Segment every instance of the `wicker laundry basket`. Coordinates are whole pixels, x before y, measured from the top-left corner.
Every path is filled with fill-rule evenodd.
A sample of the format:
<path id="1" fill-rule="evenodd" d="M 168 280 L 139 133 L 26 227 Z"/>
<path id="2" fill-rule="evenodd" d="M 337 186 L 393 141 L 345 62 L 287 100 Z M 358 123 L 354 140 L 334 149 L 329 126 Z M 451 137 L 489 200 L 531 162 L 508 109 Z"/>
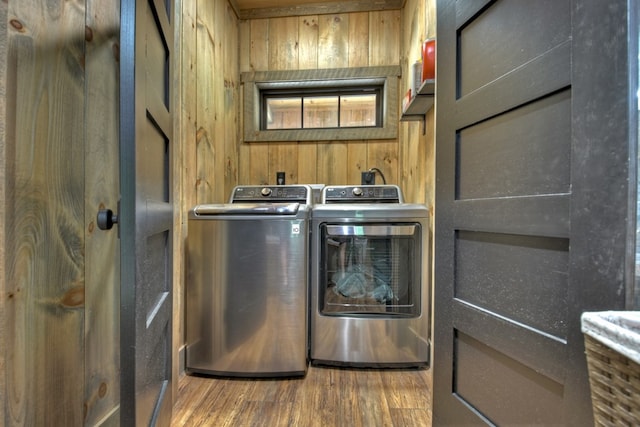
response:
<path id="1" fill-rule="evenodd" d="M 608 311 L 602 312 L 582 313 L 582 330 L 584 334 L 595 426 L 640 426 L 640 312 L 628 311 Z"/>

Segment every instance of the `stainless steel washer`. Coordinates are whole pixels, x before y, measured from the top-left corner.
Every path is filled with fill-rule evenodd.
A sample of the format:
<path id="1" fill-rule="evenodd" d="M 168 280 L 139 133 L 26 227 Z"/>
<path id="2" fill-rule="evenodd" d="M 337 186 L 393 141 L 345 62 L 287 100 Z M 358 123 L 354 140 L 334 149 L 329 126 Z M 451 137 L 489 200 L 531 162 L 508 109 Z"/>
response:
<path id="1" fill-rule="evenodd" d="M 311 283 L 311 329 L 310 356 L 312 363 L 373 367 L 419 367 L 429 365 L 430 295 L 428 275 L 429 215 L 427 206 L 404 203 L 400 189 L 393 185 L 369 186 L 328 186 L 323 189 L 322 204 L 314 206 L 312 214 Z"/>
<path id="2" fill-rule="evenodd" d="M 308 363 L 308 273 L 310 214 L 312 192 L 310 186 L 296 185 L 277 186 L 240 186 L 235 188 L 228 204 L 212 204 L 195 206 L 189 213 L 188 232 L 188 278 L 186 286 L 186 372 L 230 376 L 259 377 L 305 375 Z"/>

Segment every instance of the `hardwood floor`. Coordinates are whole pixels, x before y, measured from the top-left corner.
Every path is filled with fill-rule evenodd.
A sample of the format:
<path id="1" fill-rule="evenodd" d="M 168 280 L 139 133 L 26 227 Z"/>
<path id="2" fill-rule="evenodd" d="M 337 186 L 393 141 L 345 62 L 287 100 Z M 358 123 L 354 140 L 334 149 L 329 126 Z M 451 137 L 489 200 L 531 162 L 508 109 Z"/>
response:
<path id="1" fill-rule="evenodd" d="M 305 378 L 289 379 L 230 379 L 183 375 L 179 380 L 179 395 L 174 409 L 173 426 L 237 426 L 241 427 L 266 426 L 320 426 L 324 427 L 341 426 L 357 427 L 392 426 L 416 427 L 431 426 L 431 391 L 432 381 L 431 370 L 387 370 L 332 368 L 310 366 Z"/>

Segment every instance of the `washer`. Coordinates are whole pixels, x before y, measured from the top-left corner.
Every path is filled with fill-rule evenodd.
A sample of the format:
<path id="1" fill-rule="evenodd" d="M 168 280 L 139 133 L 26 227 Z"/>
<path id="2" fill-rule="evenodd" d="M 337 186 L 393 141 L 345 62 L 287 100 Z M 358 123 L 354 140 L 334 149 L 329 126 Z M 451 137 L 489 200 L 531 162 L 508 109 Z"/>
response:
<path id="1" fill-rule="evenodd" d="M 189 213 L 188 232 L 188 278 L 186 286 L 186 372 L 228 376 L 257 377 L 298 376 L 305 375 L 308 363 L 308 274 L 310 215 L 312 192 L 310 186 L 298 185 L 277 186 L 239 186 L 234 189 L 228 204 L 211 204 L 195 206 Z"/>
<path id="2" fill-rule="evenodd" d="M 430 349 L 430 293 L 428 282 L 429 212 L 425 205 L 404 203 L 400 189 L 393 185 L 374 185 L 370 186 L 328 186 L 323 189 L 322 203 L 312 210 L 310 358 L 313 364 L 343 365 L 367 367 L 423 367 L 428 365 Z"/>

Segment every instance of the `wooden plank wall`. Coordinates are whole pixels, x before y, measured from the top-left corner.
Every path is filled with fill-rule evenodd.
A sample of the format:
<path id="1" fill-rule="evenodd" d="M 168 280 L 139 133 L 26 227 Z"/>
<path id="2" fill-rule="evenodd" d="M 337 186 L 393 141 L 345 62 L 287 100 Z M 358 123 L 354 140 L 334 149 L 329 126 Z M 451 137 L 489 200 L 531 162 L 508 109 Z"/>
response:
<path id="1" fill-rule="evenodd" d="M 381 65 L 398 65 L 400 61 L 400 44 L 401 14 L 399 10 L 379 11 L 247 20 L 240 23 L 240 72 L 355 67 Z M 399 161 L 400 153 L 398 140 L 381 140 L 377 141 L 355 141 L 256 143 L 240 143 L 240 163 L 238 179 L 240 184 L 274 184 L 277 171 L 286 171 L 286 183 L 313 183 L 336 184 L 360 183 L 360 172 L 375 166 L 381 169 L 389 183 L 399 183 L 400 169 Z"/>
<path id="2" fill-rule="evenodd" d="M 189 86 L 186 91 L 195 91 L 196 108 L 195 120 L 197 129 L 195 142 L 196 162 L 195 190 L 197 203 L 225 202 L 234 187 L 238 182 L 238 143 L 240 136 L 239 113 L 238 21 L 232 8 L 226 0 L 196 0 L 195 87 Z"/>
<path id="3" fill-rule="evenodd" d="M 403 75 L 399 82 L 401 94 L 409 87 L 409 65 L 419 58 L 421 42 L 430 34 L 435 35 L 435 0 L 409 0 L 402 10 L 394 10 L 255 19 L 240 22 L 240 71 L 288 70 L 393 65 L 402 65 Z M 372 167 L 381 169 L 389 183 L 401 185 L 408 201 L 423 203 L 434 199 L 429 185 L 433 183 L 433 109 L 427 120 L 426 128 L 419 122 L 400 122 L 397 140 L 292 142 L 270 143 L 240 143 L 238 184 L 274 184 L 276 171 L 285 171 L 288 183 L 360 184 L 360 173 Z M 377 182 L 382 183 L 381 177 L 377 176 Z"/>
<path id="4" fill-rule="evenodd" d="M 434 148 L 435 144 L 434 117 L 435 108 L 431 108 L 427 115 L 425 123 L 419 122 L 401 122 L 399 139 L 400 143 L 400 185 L 408 199 L 420 203 L 425 203 L 431 207 L 431 218 L 433 222 L 433 205 L 435 198 L 435 161 Z M 421 59 L 421 47 L 424 40 L 431 37 L 435 37 L 435 0 L 407 0 L 402 13 L 402 20 L 403 24 L 402 37 L 403 78 L 401 87 L 405 88 L 402 93 L 406 92 L 413 78 L 412 64 Z"/>
<path id="5" fill-rule="evenodd" d="M 49 423 L 68 425 L 117 423 L 119 394 L 119 287 L 118 242 L 116 233 L 98 232 L 94 219 L 100 207 L 114 208 L 117 203 L 117 115 L 118 2 L 97 0 L 60 4 L 58 9 L 50 9 L 34 1 L 1 3 L 8 11 L 6 32 L 9 46 L 6 79 L 11 92 L 6 96 L 8 129 L 7 168 L 6 227 L 2 227 L 2 241 L 10 241 L 3 275 L 6 315 L 1 338 L 5 340 L 6 366 L 0 377 L 12 394 L 2 400 L 8 405 L 0 425 L 27 425 Z M 173 185 L 176 203 L 174 261 L 174 333 L 177 351 L 183 341 L 183 300 L 187 210 L 196 203 L 225 199 L 237 182 L 238 96 L 237 21 L 226 0 L 205 1 L 185 0 L 176 2 L 177 55 L 181 59 L 174 83 L 178 114 L 174 169 L 179 177 Z M 180 363 L 175 356 L 173 371 L 177 378 Z M 59 37 L 52 42 L 49 32 Z"/>
<path id="6" fill-rule="evenodd" d="M 3 2 L 3 34 L 7 42 L 3 57 L 2 80 L 8 90 L 1 93 L 6 125 L 3 163 L 2 243 L 3 320 L 4 334 L 1 348 L 5 358 L 2 372 L 3 400 L 2 425 L 97 425 L 116 413 L 119 400 L 119 309 L 118 242 L 116 232 L 99 232 L 94 221 L 99 207 L 116 207 L 118 198 L 118 144 L 117 129 L 119 6 L 118 0 L 96 0 L 45 3 L 35 0 Z"/>
<path id="7" fill-rule="evenodd" d="M 0 424 L 5 425 L 5 414 L 7 410 L 6 389 L 6 358 L 7 354 L 6 350 L 7 346 L 5 336 L 7 332 L 6 306 L 7 296 L 5 282 L 5 263 L 6 255 L 5 248 L 6 242 L 5 235 L 4 218 L 6 218 L 7 212 L 5 203 L 6 163 L 6 83 L 7 70 L 6 68 L 7 48 L 7 21 L 8 3 L 3 0 L 0 4 Z"/>
<path id="8" fill-rule="evenodd" d="M 7 410 L 5 421 L 7 425 L 79 425 L 83 424 L 85 303 L 84 272 L 85 255 L 84 180 L 84 78 L 85 4 L 61 2 L 45 3 L 34 0 L 10 1 L 8 10 L 7 107 L 7 133 L 6 244 L 7 338 Z"/>
<path id="9" fill-rule="evenodd" d="M 196 73 L 196 0 L 176 0 L 175 5 L 176 12 L 174 26 L 176 32 L 174 54 L 178 61 L 174 74 L 174 106 L 177 102 L 174 116 L 176 121 L 174 128 L 174 199 L 175 203 L 174 222 L 173 305 L 174 309 L 173 324 L 174 356 L 172 371 L 173 377 L 173 396 L 176 400 L 178 393 L 178 378 L 183 368 L 179 356 L 184 343 L 184 289 L 187 272 L 186 244 L 188 221 L 188 210 L 196 204 L 196 100 L 197 96 Z"/>
<path id="10" fill-rule="evenodd" d="M 85 96 L 84 131 L 84 194 L 85 294 L 84 357 L 85 363 L 83 416 L 85 425 L 97 425 L 104 420 L 117 421 L 120 395 L 120 344 L 120 296 L 119 241 L 116 227 L 109 231 L 99 230 L 96 225 L 96 213 L 101 208 L 110 208 L 116 211 L 119 198 L 119 58 L 120 0 L 86 0 L 85 45 L 85 72 L 84 76 Z"/>

